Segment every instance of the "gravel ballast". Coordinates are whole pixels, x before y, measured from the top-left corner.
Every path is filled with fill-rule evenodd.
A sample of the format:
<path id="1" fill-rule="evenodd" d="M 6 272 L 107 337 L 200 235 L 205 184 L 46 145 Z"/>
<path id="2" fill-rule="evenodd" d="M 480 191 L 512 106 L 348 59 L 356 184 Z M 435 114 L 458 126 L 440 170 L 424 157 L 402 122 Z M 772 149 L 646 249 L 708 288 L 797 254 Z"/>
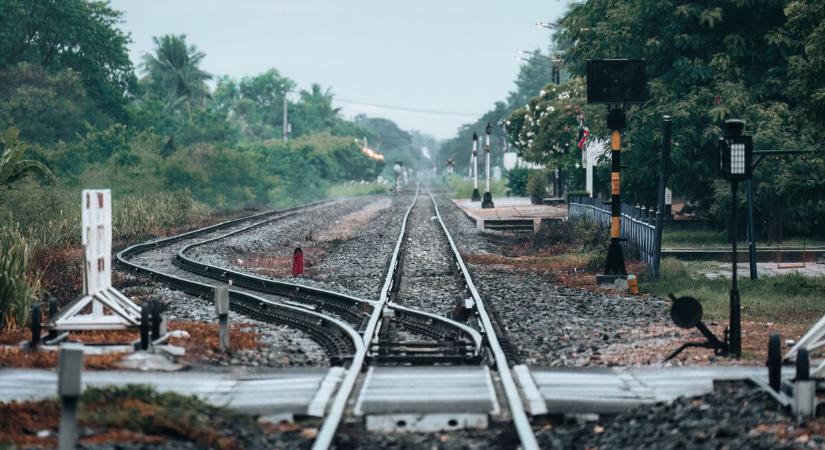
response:
<path id="1" fill-rule="evenodd" d="M 448 199 L 438 195 L 437 200 L 442 217 L 466 262 L 482 298 L 494 312 L 506 332 L 513 347 L 517 350 L 519 362 L 530 365 L 549 366 L 573 366 L 600 365 L 599 353 L 611 345 L 632 340 L 629 331 L 640 326 L 669 322 L 667 304 L 658 300 L 643 300 L 612 294 L 595 292 L 558 286 L 547 276 L 539 273 L 498 266 L 486 266 L 467 262 L 466 255 L 496 253 L 494 239 L 501 233 L 480 230 Z"/>
<path id="2" fill-rule="evenodd" d="M 445 235 L 437 219 L 429 196 L 422 194 L 411 212 L 408 222 L 402 264 L 402 274 L 397 302 L 408 307 L 444 316 L 449 314 L 458 300 L 462 298 L 463 284 L 454 268 L 452 253 Z"/>
<path id="3" fill-rule="evenodd" d="M 757 388 L 742 384 L 723 384 L 714 393 L 698 398 L 680 398 L 670 404 L 661 404 L 646 406 L 596 422 L 587 422 L 558 425 L 547 424 L 536 432 L 541 448 L 566 449 L 702 449 L 791 449 L 824 448 L 825 439 L 791 424 L 788 417 L 771 397 Z"/>
<path id="4" fill-rule="evenodd" d="M 404 212 L 412 200 L 410 194 L 388 197 L 371 197 L 350 201 L 337 207 L 320 209 L 267 225 L 251 231 L 193 249 L 188 256 L 206 263 L 289 282 L 328 289 L 376 301 L 379 295 L 387 265 L 397 239 Z M 296 279 L 291 276 L 291 254 L 297 246 L 302 248 L 306 267 L 304 275 Z"/>

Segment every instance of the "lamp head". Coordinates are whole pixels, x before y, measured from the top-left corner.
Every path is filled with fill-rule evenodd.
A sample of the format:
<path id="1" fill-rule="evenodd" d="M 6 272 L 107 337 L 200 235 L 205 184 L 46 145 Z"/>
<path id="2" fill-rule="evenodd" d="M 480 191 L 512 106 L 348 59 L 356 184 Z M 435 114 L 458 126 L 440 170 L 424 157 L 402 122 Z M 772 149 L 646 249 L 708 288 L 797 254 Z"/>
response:
<path id="1" fill-rule="evenodd" d="M 718 165 L 721 175 L 725 178 L 731 181 L 747 180 L 752 177 L 752 158 L 753 150 L 752 137 L 743 134 L 744 126 L 744 121 L 737 119 L 730 119 L 725 121 L 725 131 L 718 144 Z"/>

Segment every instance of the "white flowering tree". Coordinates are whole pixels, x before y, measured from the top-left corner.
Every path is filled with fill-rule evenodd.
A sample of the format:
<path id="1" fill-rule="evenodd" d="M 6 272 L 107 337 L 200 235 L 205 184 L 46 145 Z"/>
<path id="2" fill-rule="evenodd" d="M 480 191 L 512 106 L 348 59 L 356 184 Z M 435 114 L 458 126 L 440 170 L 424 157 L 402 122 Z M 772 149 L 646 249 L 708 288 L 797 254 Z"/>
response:
<path id="1" fill-rule="evenodd" d="M 524 106 L 515 110 L 505 121 L 506 127 L 511 140 L 525 160 L 564 170 L 570 170 L 581 166 L 582 151 L 579 147 L 582 126 L 587 127 L 591 138 L 605 135 L 603 121 L 604 108 L 586 104 L 586 93 L 584 81 L 580 78 L 573 78 L 561 85 L 549 84 Z"/>

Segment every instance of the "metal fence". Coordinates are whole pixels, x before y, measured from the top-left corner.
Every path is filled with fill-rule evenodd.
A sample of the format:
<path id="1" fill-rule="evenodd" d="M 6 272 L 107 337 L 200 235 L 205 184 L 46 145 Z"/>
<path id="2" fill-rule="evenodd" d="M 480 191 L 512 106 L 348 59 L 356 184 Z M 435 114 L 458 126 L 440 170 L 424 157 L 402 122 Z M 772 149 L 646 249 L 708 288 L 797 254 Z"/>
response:
<path id="1" fill-rule="evenodd" d="M 655 241 L 656 229 L 655 225 L 658 212 L 652 208 L 622 204 L 621 238 L 625 239 L 622 243 L 627 255 L 634 256 L 652 266 L 657 261 L 656 254 L 657 250 Z M 603 225 L 610 226 L 611 212 L 603 202 L 597 198 L 571 196 L 568 205 L 568 214 L 570 218 L 577 218 L 586 217 Z"/>

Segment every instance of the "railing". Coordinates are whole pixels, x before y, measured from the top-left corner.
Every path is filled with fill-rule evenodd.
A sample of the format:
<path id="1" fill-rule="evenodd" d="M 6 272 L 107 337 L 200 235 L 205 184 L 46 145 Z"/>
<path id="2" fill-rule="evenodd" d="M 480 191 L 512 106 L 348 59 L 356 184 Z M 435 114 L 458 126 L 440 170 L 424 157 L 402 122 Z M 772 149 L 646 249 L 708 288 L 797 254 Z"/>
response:
<path id="1" fill-rule="evenodd" d="M 634 256 L 652 266 L 658 261 L 655 237 L 656 231 L 656 218 L 659 213 L 653 207 L 633 206 L 622 203 L 621 212 L 622 216 L 621 227 L 621 237 L 625 240 L 621 243 L 629 256 Z M 596 198 L 571 196 L 568 205 L 568 214 L 571 219 L 576 218 L 587 217 L 594 221 L 606 226 L 610 226 L 611 211 L 605 207 L 604 202 Z"/>

